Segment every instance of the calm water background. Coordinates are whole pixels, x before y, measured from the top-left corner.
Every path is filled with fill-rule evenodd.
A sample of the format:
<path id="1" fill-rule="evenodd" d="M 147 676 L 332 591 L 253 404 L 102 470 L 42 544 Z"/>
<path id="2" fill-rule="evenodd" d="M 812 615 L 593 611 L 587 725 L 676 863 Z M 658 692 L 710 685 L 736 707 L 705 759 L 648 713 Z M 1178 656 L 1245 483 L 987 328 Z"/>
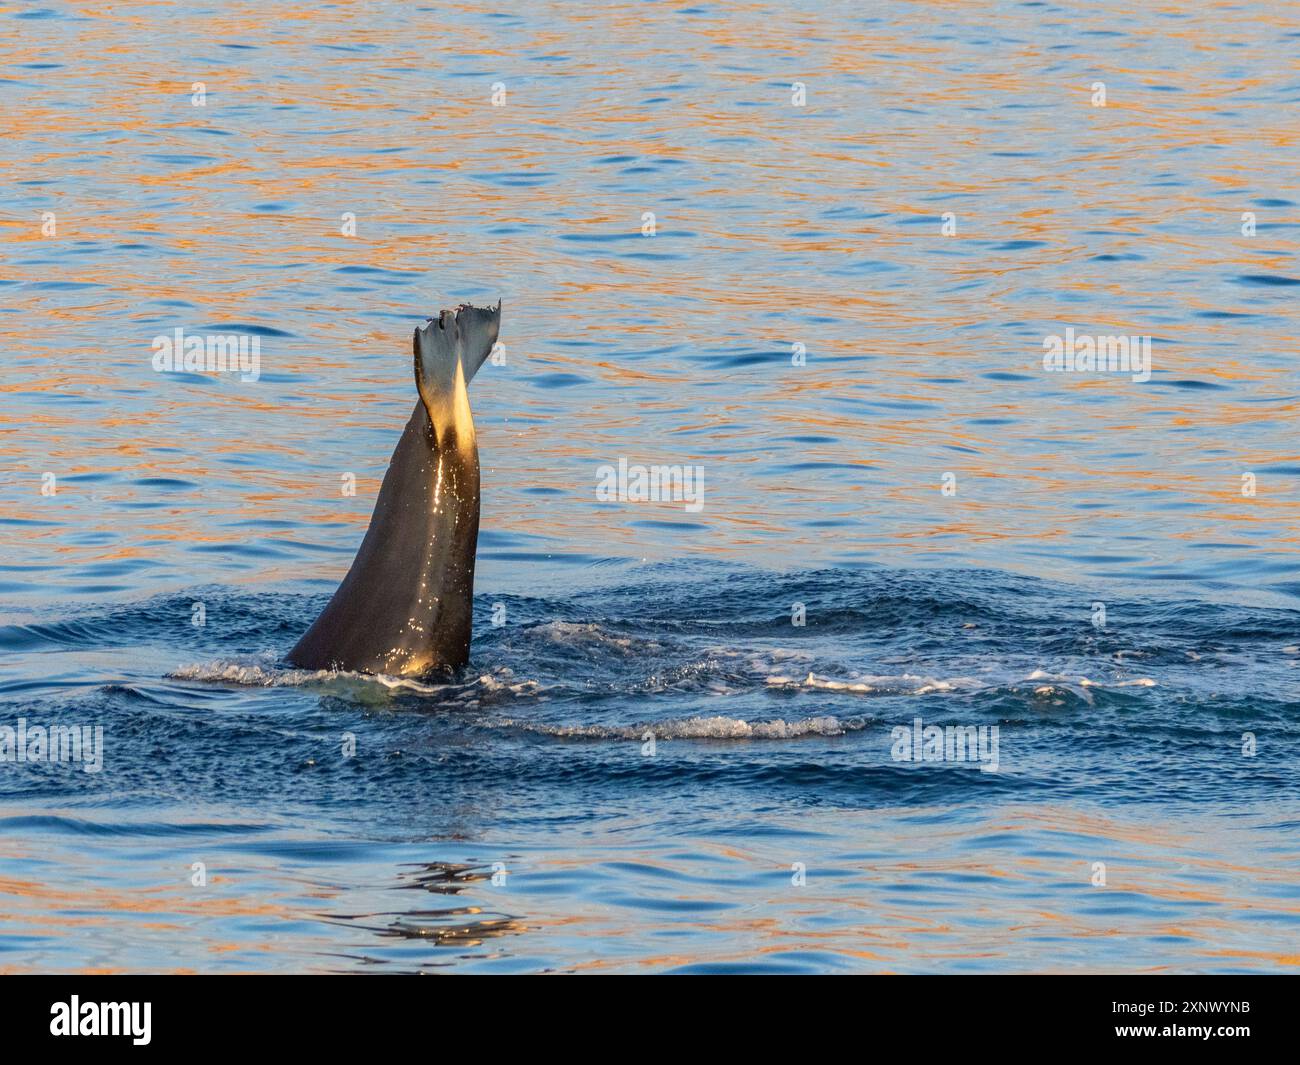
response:
<path id="1" fill-rule="evenodd" d="M 103 725 L 105 768 L 0 766 L 0 970 L 1282 970 L 1300 963 L 1300 551 L 1297 205 L 1300 15 L 1283 5 L 824 4 L 797 14 L 780 5 L 301 6 L 270 1 L 215 5 L 12 6 L 0 13 L 0 691 L 1 721 Z M 503 300 L 507 360 L 473 382 L 484 489 L 474 664 L 457 684 L 434 687 L 296 673 L 278 662 L 345 573 L 411 404 L 410 329 L 442 305 Z M 1065 330 L 1153 337 L 1152 380 L 1043 373 L 1042 339 Z M 261 379 L 153 373 L 151 339 L 176 329 L 257 334 Z M 926 722 L 1000 725 L 1000 772 L 891 761 L 890 727 Z M 596 468 L 619 459 L 704 466 L 705 508 L 595 501 Z"/>

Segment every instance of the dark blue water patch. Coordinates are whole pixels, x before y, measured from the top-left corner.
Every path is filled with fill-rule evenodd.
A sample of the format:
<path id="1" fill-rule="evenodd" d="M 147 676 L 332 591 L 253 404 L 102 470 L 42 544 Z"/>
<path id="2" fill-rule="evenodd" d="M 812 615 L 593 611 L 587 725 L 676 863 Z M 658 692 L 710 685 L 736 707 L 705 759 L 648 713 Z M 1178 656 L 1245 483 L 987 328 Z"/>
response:
<path id="1" fill-rule="evenodd" d="M 605 243 L 628 240 L 651 239 L 655 238 L 645 236 L 638 230 L 622 233 L 596 234 L 578 233 L 569 233 L 559 234 L 559 239 L 565 241 L 587 243 Z"/>
<path id="2" fill-rule="evenodd" d="M 588 383 L 588 379 L 576 374 L 564 372 L 555 372 L 543 374 L 533 375 L 526 379 L 529 383 L 544 388 L 565 388 Z"/>
<path id="3" fill-rule="evenodd" d="M 154 161 L 163 162 L 179 166 L 192 166 L 209 164 L 217 161 L 217 157 L 204 155 L 171 153 L 163 154 L 146 154 L 144 158 Z"/>
<path id="4" fill-rule="evenodd" d="M 242 323 L 209 323 L 196 327 L 196 331 L 219 333 L 245 333 L 258 336 L 273 337 L 293 337 L 298 335 L 272 327 L 258 324 Z"/>
<path id="5" fill-rule="evenodd" d="M 136 557 L 86 565 L 76 567 L 72 572 L 80 579 L 122 576 L 145 569 L 157 568 L 163 565 L 160 561 L 150 558 Z"/>
<path id="6" fill-rule="evenodd" d="M 1036 380 L 1032 376 L 1025 375 L 1002 371 L 996 371 L 982 374 L 980 376 L 989 380 L 1004 381 L 1025 381 Z"/>
<path id="7" fill-rule="evenodd" d="M 506 187 L 538 187 L 553 183 L 556 177 L 555 173 L 526 171 L 507 173 L 487 173 L 471 174 L 470 179 L 494 185 Z"/>
<path id="8" fill-rule="evenodd" d="M 354 275 L 387 275 L 407 279 L 412 277 L 416 272 L 410 271 L 400 271 L 358 264 L 351 264 L 337 267 L 332 271 L 336 273 Z"/>
<path id="9" fill-rule="evenodd" d="M 495 529 L 484 528 L 479 532 L 479 546 L 513 547 L 532 542 L 545 542 L 550 538 L 516 532 L 511 532 Z"/>
<path id="10" fill-rule="evenodd" d="M 600 897 L 603 904 L 628 907 L 636 909 L 647 909 L 652 912 L 687 914 L 698 912 L 703 914 L 721 912 L 736 908 L 737 902 L 718 900 L 655 898 L 629 894 L 605 893 Z"/>
<path id="11" fill-rule="evenodd" d="M 860 473 L 871 467 L 862 464 L 846 462 L 818 461 L 808 461 L 799 463 L 783 464 L 773 467 L 781 472 L 802 472 L 812 470 L 843 470 L 855 473 Z"/>
<path id="12" fill-rule="evenodd" d="M 272 831 L 273 826 L 256 823 L 216 823 L 190 822 L 164 823 L 130 822 L 114 823 L 61 816 L 18 815 L 0 818 L 0 834 L 19 834 L 44 833 L 68 835 L 111 837 L 150 837 L 243 835 L 253 833 Z"/>
<path id="13" fill-rule="evenodd" d="M 274 540 L 275 545 L 279 548 L 294 548 L 301 551 L 312 553 L 332 554 L 343 553 L 351 553 L 351 547 L 341 547 L 305 541 L 286 539 Z"/>
<path id="14" fill-rule="evenodd" d="M 226 557 L 230 556 L 253 559 L 264 559 L 280 557 L 293 557 L 294 553 L 278 545 L 273 541 L 263 541 L 255 544 L 241 543 L 215 543 L 187 545 L 186 550 L 193 553 Z"/>
<path id="15" fill-rule="evenodd" d="M 36 290 L 47 290 L 70 291 L 106 287 L 102 284 L 91 282 L 51 281 L 42 281 L 38 282 L 29 282 L 26 287 Z"/>
<path id="16" fill-rule="evenodd" d="M 172 490 L 195 489 L 199 487 L 197 483 L 183 479 L 159 477 L 149 477 L 135 480 L 134 484 L 140 487 L 153 488 L 160 488 Z"/>
<path id="17" fill-rule="evenodd" d="M 1285 199 L 1277 198 L 1261 198 L 1253 201 L 1255 205 L 1265 207 L 1285 207 L 1296 206 L 1296 202 Z"/>
<path id="18" fill-rule="evenodd" d="M 1234 312 L 1210 310 L 1201 311 L 1195 312 L 1195 317 L 1210 319 L 1246 319 L 1260 317 L 1257 315 L 1241 312 Z"/>
<path id="19" fill-rule="evenodd" d="M 1145 261 L 1146 257 L 1137 253 L 1119 253 L 1117 254 L 1100 254 L 1092 257 L 1091 261 L 1113 262 L 1124 261 Z"/>
<path id="20" fill-rule="evenodd" d="M 928 400 L 874 400 L 867 405 L 879 409 L 904 410 L 921 410 L 938 405 L 940 401 Z"/>
<path id="21" fill-rule="evenodd" d="M 71 620 L 52 624 L 16 625 L 0 626 L 0 647 L 7 651 L 15 651 L 79 645 L 91 648 L 102 642 L 108 631 L 103 623 L 94 621 L 80 622 Z"/>
<path id="22" fill-rule="evenodd" d="M 99 401 L 89 396 L 65 392 L 34 392 L 19 391 L 10 394 L 43 403 L 76 404 L 94 404 Z"/>
<path id="23" fill-rule="evenodd" d="M 770 365 L 776 363 L 789 365 L 790 354 L 787 350 L 774 352 L 746 352 L 723 358 L 711 356 L 692 357 L 692 361 L 706 361 L 710 364 L 721 368 L 736 369 L 759 365 Z"/>
<path id="24" fill-rule="evenodd" d="M 1022 239 L 1009 241 L 998 244 L 992 246 L 990 250 L 997 251 L 1011 251 L 1044 246 L 1047 242 L 1034 240 L 1026 240 Z"/>
<path id="25" fill-rule="evenodd" d="M 215 373 L 211 375 L 179 371 L 172 371 L 165 374 L 165 380 L 170 384 L 172 383 L 207 389 L 216 388 L 219 378 Z"/>
<path id="26" fill-rule="evenodd" d="M 1157 377 L 1152 379 L 1152 383 L 1170 386 L 1186 390 L 1208 390 L 1223 391 L 1230 390 L 1230 386 L 1222 383 L 1196 379 L 1163 380 Z"/>
<path id="27" fill-rule="evenodd" d="M 628 522 L 629 526 L 676 532 L 682 531 L 695 532 L 708 530 L 709 526 L 695 522 L 684 520 L 676 521 L 652 519 L 642 519 Z"/>
<path id="28" fill-rule="evenodd" d="M 841 276 L 847 275 L 851 276 L 866 273 L 875 273 L 898 272 L 905 268 L 901 265 L 891 261 L 863 259 L 865 260 L 856 260 L 844 266 L 823 271 L 828 275 Z"/>
<path id="29" fill-rule="evenodd" d="M 282 520 L 263 518 L 251 518 L 219 523 L 220 527 L 249 527 L 263 529 L 285 529 L 302 528 L 310 524 L 302 521 Z"/>
<path id="30" fill-rule="evenodd" d="M 1278 275 L 1260 274 L 1252 274 L 1250 275 L 1241 275 L 1233 279 L 1238 283 L 1255 286 L 1272 287 L 1291 286 L 1300 285 L 1300 279 Z"/>

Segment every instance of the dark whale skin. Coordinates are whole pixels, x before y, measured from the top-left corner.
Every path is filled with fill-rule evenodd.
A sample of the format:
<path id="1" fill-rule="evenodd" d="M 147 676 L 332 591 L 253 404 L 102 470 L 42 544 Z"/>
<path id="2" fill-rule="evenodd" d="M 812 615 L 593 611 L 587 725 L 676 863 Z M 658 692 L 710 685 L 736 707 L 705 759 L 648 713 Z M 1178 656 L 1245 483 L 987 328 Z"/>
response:
<path id="1" fill-rule="evenodd" d="M 413 349 L 416 386 L 420 397 L 391 457 L 365 536 L 350 569 L 326 608 L 286 657 L 291 666 L 315 670 L 332 669 L 417 678 L 459 669 L 468 662 L 471 640 L 473 583 L 479 520 L 480 491 L 478 448 L 466 387 L 491 351 L 499 332 L 500 304 L 494 308 L 461 307 L 441 314 L 415 330 Z"/>

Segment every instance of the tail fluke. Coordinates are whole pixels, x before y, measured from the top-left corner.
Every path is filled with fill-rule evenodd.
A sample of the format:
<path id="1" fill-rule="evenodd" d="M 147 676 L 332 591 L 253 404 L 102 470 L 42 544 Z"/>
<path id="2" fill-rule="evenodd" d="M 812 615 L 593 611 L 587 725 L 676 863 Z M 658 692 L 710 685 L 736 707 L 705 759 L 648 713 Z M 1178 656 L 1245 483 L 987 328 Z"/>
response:
<path id="1" fill-rule="evenodd" d="M 436 318 L 431 318 L 415 329 L 413 341 L 414 367 L 417 388 L 433 421 L 435 409 L 454 397 L 458 365 L 466 387 L 490 355 L 499 333 L 501 306 L 499 302 L 495 308 L 484 308 L 462 305 L 454 311 L 445 310 Z"/>

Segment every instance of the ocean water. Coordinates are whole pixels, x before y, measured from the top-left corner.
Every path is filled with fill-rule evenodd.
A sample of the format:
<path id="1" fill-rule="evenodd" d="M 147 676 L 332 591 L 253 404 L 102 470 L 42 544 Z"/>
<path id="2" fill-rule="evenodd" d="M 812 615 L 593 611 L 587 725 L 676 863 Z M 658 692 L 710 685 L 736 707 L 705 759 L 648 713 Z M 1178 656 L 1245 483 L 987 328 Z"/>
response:
<path id="1" fill-rule="evenodd" d="M 1296 20 L 1270 4 L 1191 10 L 1025 4 L 587 5 L 297 7 L 269 0 L 255 5 L 20 5 L 0 14 L 0 167 L 0 726 L 101 728 L 101 765 L 0 762 L 0 971 L 617 972 L 1287 971 L 1300 964 L 1300 509 Z M 486 366 L 471 385 L 484 483 L 474 653 L 464 674 L 436 683 L 297 671 L 282 661 L 346 572 L 411 405 L 410 329 L 445 305 L 503 300 L 504 364 Z M 1150 337 L 1150 375 L 1046 372 L 1044 339 L 1067 332 Z M 179 329 L 257 339 L 257 374 L 155 373 L 152 342 Z M 621 461 L 702 468 L 703 504 L 598 500 L 600 468 Z M 930 725 L 976 730 L 977 760 L 901 760 Z"/>

